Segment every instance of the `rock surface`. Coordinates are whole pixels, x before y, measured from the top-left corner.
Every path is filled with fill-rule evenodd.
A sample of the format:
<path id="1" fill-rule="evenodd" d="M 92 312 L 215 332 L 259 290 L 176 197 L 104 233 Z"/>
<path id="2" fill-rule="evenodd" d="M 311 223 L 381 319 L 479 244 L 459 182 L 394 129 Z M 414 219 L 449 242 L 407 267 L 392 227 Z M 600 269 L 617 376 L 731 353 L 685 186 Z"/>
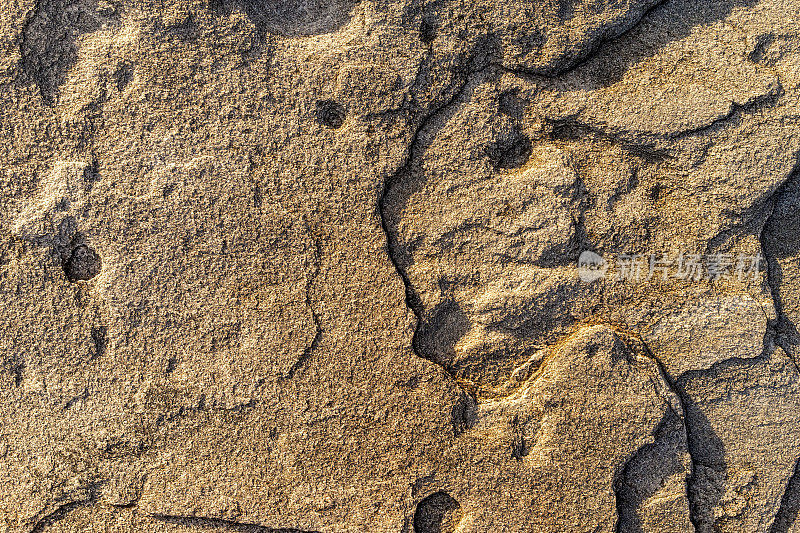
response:
<path id="1" fill-rule="evenodd" d="M 154 531 L 353 532 L 800 532 L 800 163 L 800 2 L 789 0 L 508 0 L 401 0 L 11 0 L 0 5 L 0 468 L 0 532 Z"/>

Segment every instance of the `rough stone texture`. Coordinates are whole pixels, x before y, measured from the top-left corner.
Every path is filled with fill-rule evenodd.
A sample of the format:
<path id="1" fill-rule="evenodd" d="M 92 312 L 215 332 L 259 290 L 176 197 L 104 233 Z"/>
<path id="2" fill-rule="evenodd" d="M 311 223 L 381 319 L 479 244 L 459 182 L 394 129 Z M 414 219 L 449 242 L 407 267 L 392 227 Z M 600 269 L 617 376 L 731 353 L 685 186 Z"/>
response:
<path id="1" fill-rule="evenodd" d="M 687 399 L 687 419 L 690 429 L 689 442 L 694 454 L 695 467 L 688 489 L 696 499 L 703 502 L 703 506 L 697 509 L 696 521 L 698 528 L 721 531 L 767 531 L 780 510 L 781 497 L 794 471 L 799 450 L 797 445 L 798 393 L 800 374 L 793 361 L 779 349 L 769 357 L 756 362 L 736 360 L 715 365 L 708 373 L 696 376 L 689 373 L 681 380 Z"/>
<path id="2" fill-rule="evenodd" d="M 0 457 L 0 531 L 307 532 L 799 532 L 800 488 L 800 164 L 800 3 L 789 0 L 508 0 L 401 0 L 9 0 L 0 5 Z M 592 282 L 578 264 L 586 250 L 607 261 Z M 640 255 L 639 270 L 620 269 L 631 254 Z M 749 268 L 737 258 L 761 256 L 764 264 Z M 687 267 L 702 254 L 701 271 Z"/>

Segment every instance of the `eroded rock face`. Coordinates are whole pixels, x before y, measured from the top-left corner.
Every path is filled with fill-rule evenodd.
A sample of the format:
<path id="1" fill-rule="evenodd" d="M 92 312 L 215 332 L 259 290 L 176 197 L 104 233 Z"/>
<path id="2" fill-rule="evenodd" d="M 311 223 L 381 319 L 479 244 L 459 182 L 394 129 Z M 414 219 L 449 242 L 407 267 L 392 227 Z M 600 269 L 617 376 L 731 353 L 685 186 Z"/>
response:
<path id="1" fill-rule="evenodd" d="M 509 496 L 492 504 L 493 494 L 502 490 L 499 479 L 492 479 L 476 465 L 466 465 L 462 486 L 475 488 L 466 491 L 470 500 L 481 502 L 470 509 L 470 520 L 462 530 L 476 531 L 522 528 L 515 520 L 520 512 L 530 512 L 530 527 L 551 532 L 580 529 L 612 532 L 631 522 L 616 509 L 627 488 L 619 485 L 623 466 L 641 459 L 646 449 L 663 444 L 660 427 L 683 415 L 680 400 L 670 389 L 655 361 L 646 352 L 643 346 L 606 326 L 581 327 L 547 355 L 538 374 L 517 392 L 503 399 L 483 402 L 479 407 L 475 424 L 469 433 L 467 447 L 476 450 L 481 460 L 492 462 L 495 470 L 511 472 L 519 484 L 509 488 Z M 629 502 L 632 512 L 647 515 L 649 497 L 647 483 L 662 485 L 665 494 L 672 493 L 673 500 L 665 514 L 675 514 L 655 522 L 679 524 L 689 521 L 685 494 L 675 489 L 684 484 L 689 471 L 686 453 L 686 437 L 682 426 L 672 426 L 672 442 L 664 443 L 663 457 L 655 458 L 648 466 L 658 471 L 638 476 L 630 484 L 643 487 L 643 496 Z M 480 495 L 478 488 L 487 483 L 491 489 Z"/>
<path id="2" fill-rule="evenodd" d="M 704 506 L 696 508 L 695 522 L 699 529 L 715 531 L 770 530 L 772 523 L 787 522 L 781 512 L 782 497 L 795 470 L 797 454 L 795 432 L 797 412 L 798 369 L 794 362 L 779 348 L 771 356 L 755 362 L 735 361 L 718 365 L 710 371 L 696 376 L 689 374 L 683 380 L 687 398 L 687 421 L 691 428 L 689 440 L 696 462 L 689 490 Z M 791 500 L 783 500 L 784 507 L 794 504 Z"/>
<path id="3" fill-rule="evenodd" d="M 0 528 L 4 531 L 161 531 L 440 532 L 535 531 L 682 532 L 796 531 L 800 496 L 797 369 L 800 284 L 798 261 L 800 34 L 793 1 L 497 1 L 21 0 L 0 6 L 0 371 Z"/>

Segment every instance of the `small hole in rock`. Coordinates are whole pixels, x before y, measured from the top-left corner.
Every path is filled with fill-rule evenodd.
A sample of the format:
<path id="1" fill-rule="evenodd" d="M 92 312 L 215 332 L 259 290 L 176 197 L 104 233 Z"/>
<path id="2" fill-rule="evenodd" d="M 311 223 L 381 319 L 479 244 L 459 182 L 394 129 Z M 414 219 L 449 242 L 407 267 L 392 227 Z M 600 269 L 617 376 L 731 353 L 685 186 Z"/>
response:
<path id="1" fill-rule="evenodd" d="M 415 512 L 413 525 L 415 533 L 453 533 L 456 529 L 461 520 L 461 511 L 460 504 L 453 498 L 445 492 L 441 491 L 430 495 L 424 499 L 418 504 Z"/>
<path id="2" fill-rule="evenodd" d="M 666 190 L 666 188 L 662 183 L 658 183 L 651 187 L 649 191 L 649 195 L 652 201 L 656 201 L 660 199 Z"/>
<path id="3" fill-rule="evenodd" d="M 426 44 L 429 44 L 435 40 L 437 32 L 437 26 L 435 20 L 430 17 L 425 17 L 422 21 L 420 27 L 419 33 L 421 41 Z"/>
<path id="4" fill-rule="evenodd" d="M 337 129 L 343 125 L 346 115 L 345 109 L 339 104 L 331 100 L 325 100 L 317 102 L 317 119 L 319 123 L 327 127 Z"/>
<path id="5" fill-rule="evenodd" d="M 102 266 L 101 259 L 95 250 L 85 245 L 78 245 L 72 252 L 68 258 L 62 265 L 67 278 L 72 282 L 89 280 L 96 276 L 100 271 Z"/>
<path id="6" fill-rule="evenodd" d="M 532 143 L 528 136 L 516 129 L 502 135 L 487 148 L 487 154 L 492 165 L 497 169 L 513 169 L 522 167 L 528 160 L 532 152 Z"/>
<path id="7" fill-rule="evenodd" d="M 520 119 L 523 117 L 525 105 L 521 97 L 518 95 L 516 90 L 513 89 L 503 92 L 499 97 L 498 107 L 500 112 L 516 119 Z"/>
<path id="8" fill-rule="evenodd" d="M 112 75 L 118 91 L 122 92 L 131 81 L 133 79 L 134 67 L 130 62 L 122 62 Z"/>
<path id="9" fill-rule="evenodd" d="M 97 159 L 93 158 L 91 165 L 85 168 L 83 174 L 84 183 L 84 187 L 87 192 L 91 191 L 94 185 L 101 179 L 100 172 L 99 163 Z"/>
<path id="10" fill-rule="evenodd" d="M 107 327 L 103 326 L 92 327 L 91 332 L 91 336 L 94 349 L 90 356 L 91 359 L 102 357 L 106 350 L 108 342 L 108 332 Z"/>
<path id="11" fill-rule="evenodd" d="M 451 412 L 454 430 L 454 434 L 458 436 L 475 426 L 477 419 L 477 402 L 473 397 L 463 392 L 459 399 L 452 408 Z"/>

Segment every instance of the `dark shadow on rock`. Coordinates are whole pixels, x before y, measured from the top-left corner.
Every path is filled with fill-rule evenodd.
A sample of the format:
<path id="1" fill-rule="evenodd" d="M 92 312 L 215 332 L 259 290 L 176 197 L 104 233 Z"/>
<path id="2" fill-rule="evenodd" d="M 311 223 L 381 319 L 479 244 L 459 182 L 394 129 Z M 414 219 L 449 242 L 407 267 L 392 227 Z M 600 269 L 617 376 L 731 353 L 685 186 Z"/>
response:
<path id="1" fill-rule="evenodd" d="M 769 533 L 789 533 L 790 529 L 796 522 L 800 508 L 800 460 L 798 460 L 792 475 L 787 484 L 778 512 L 774 521 L 769 530 Z"/>
<path id="2" fill-rule="evenodd" d="M 468 332 L 471 327 L 470 321 L 457 302 L 453 300 L 446 300 L 429 311 L 423 313 L 413 338 L 413 343 L 416 353 L 450 370 L 453 359 L 453 349 L 456 343 Z"/>
<path id="3" fill-rule="evenodd" d="M 415 533 L 453 533 L 459 522 L 461 517 L 461 510 L 460 505 L 457 501 L 444 491 L 440 491 L 430 495 L 421 501 L 417 506 L 414 516 L 413 524 Z"/>
<path id="4" fill-rule="evenodd" d="M 190 516 L 179 516 L 159 514 L 149 515 L 153 519 L 164 523 L 193 529 L 206 530 L 227 531 L 245 533 L 318 533 L 309 531 L 292 528 L 273 528 L 262 526 L 256 524 L 244 523 L 228 520 L 213 518 Z"/>
<path id="5" fill-rule="evenodd" d="M 794 356 L 797 352 L 791 348 L 800 343 L 800 339 L 795 322 L 800 307 L 791 299 L 787 299 L 784 289 L 784 282 L 800 283 L 800 209 L 800 171 L 796 170 L 791 178 L 778 190 L 774 193 L 774 203 L 771 214 L 764 226 L 761 235 L 761 246 L 767 265 L 767 278 L 777 315 L 775 327 L 780 342 L 790 355 Z M 787 259 L 794 262 L 794 271 L 783 269 Z"/>
<path id="6" fill-rule="evenodd" d="M 463 391 L 454 405 L 451 412 L 455 436 L 458 436 L 467 430 L 472 428 L 477 422 L 477 402 L 475 398 Z"/>
<path id="7" fill-rule="evenodd" d="M 685 431 L 682 421 L 676 413 L 669 411 L 654 433 L 654 442 L 643 447 L 629 460 L 615 486 L 619 521 L 617 529 L 617 533 L 645 533 L 641 512 L 648 500 L 653 497 L 668 479 L 684 472 L 688 474 L 680 457 L 687 452 Z"/>
<path id="8" fill-rule="evenodd" d="M 675 389 L 681 398 L 685 413 L 688 449 L 692 460 L 693 470 L 687 484 L 687 494 L 689 501 L 691 520 L 698 533 L 715 532 L 714 508 L 721 502 L 728 476 L 724 444 L 714 430 L 701 408 L 686 390 L 686 385 L 691 379 L 690 375 L 702 373 L 688 373 L 676 384 Z"/>
<path id="9" fill-rule="evenodd" d="M 350 21 L 354 7 L 358 4 L 358 0 L 214 0 L 212 6 L 221 11 L 233 9 L 240 9 L 247 15 L 259 30 L 267 33 L 281 35 L 288 37 L 299 37 L 323 34 L 335 32 Z"/>
<path id="10" fill-rule="evenodd" d="M 318 123 L 326 127 L 333 129 L 338 129 L 344 124 L 346 117 L 346 109 L 340 104 L 332 100 L 321 100 L 316 103 L 316 118 Z"/>
<path id="11" fill-rule="evenodd" d="M 493 140 L 486 149 L 486 153 L 490 161 L 495 169 L 518 169 L 526 164 L 532 152 L 532 143 L 530 138 L 518 127 L 513 127 L 497 132 Z"/>
<path id="12" fill-rule="evenodd" d="M 77 50 L 76 39 L 81 34 L 93 32 L 101 28 L 103 24 L 118 20 L 118 14 L 114 8 L 105 7 L 101 8 L 96 0 L 38 0 L 32 15 L 26 22 L 22 32 L 20 45 L 21 69 L 27 78 L 36 83 L 44 102 L 51 106 L 57 102 L 59 89 L 66 79 L 69 70 L 77 61 Z"/>
<path id="13" fill-rule="evenodd" d="M 500 319 L 487 325 L 487 330 L 508 333 L 519 339 L 538 339 L 538 343 L 550 344 L 556 342 L 576 320 L 568 311 L 575 306 L 575 287 L 571 282 L 552 284 L 542 295 L 544 299 L 538 301 L 533 305 L 518 308 L 515 312 L 505 312 Z"/>

